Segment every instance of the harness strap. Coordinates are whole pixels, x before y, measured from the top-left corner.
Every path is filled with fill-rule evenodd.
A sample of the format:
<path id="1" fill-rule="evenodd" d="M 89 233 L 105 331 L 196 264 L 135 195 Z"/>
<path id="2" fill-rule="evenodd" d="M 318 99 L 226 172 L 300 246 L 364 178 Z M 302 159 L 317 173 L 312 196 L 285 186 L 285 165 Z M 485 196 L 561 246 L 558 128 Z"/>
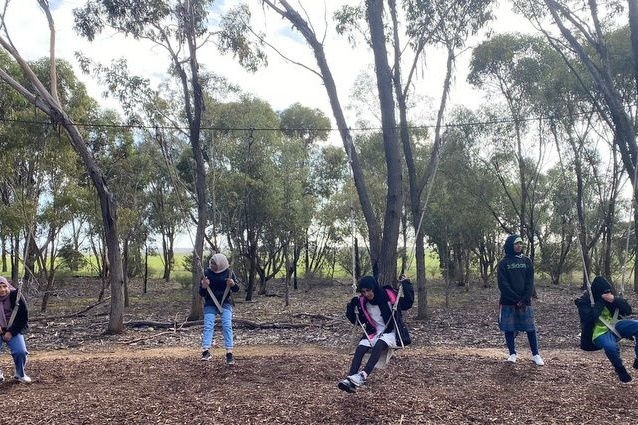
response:
<path id="1" fill-rule="evenodd" d="M 21 298 L 22 300 L 22 290 L 23 282 L 20 280 L 18 284 L 16 299 L 16 302 L 9 320 L 7 324 L 7 328 L 9 328 L 12 326 L 18 311 L 19 307 Z"/>
<path id="2" fill-rule="evenodd" d="M 384 326 L 387 329 L 389 323 L 393 321 L 395 334 L 398 338 L 399 343 L 400 341 L 401 348 L 406 348 L 400 334 L 395 314 L 397 310 L 399 301 L 402 296 L 403 298 L 403 288 L 401 284 L 398 294 L 395 294 L 391 289 L 386 289 L 386 293 L 390 299 L 391 307 L 391 315 L 388 319 Z M 363 296 L 359 296 L 359 303 L 368 323 L 373 323 L 373 321 L 369 314 L 365 308 Z M 364 331 L 364 333 L 370 342 L 372 342 L 371 338 L 367 333 L 363 325 L 359 319 L 358 310 L 354 312 L 356 313 L 357 321 L 360 325 Z"/>
<path id="3" fill-rule="evenodd" d="M 218 309 L 220 314 L 221 314 L 222 310 L 222 306 L 225 300 L 226 299 L 230 289 L 228 285 L 226 288 L 222 298 L 221 303 L 219 302 L 215 296 L 210 288 L 210 286 L 209 286 L 206 288 L 209 295 L 215 304 Z"/>
<path id="4" fill-rule="evenodd" d="M 372 347 L 372 344 L 373 338 L 369 335 L 368 334 L 365 327 L 361 321 L 359 315 L 359 310 L 355 309 L 356 322 L 362 329 L 366 338 Z M 367 311 L 363 308 L 364 314 L 368 315 L 367 314 Z"/>
<path id="5" fill-rule="evenodd" d="M 598 318 L 614 335 L 621 339 L 622 339 L 622 337 L 617 330 L 616 331 L 615 325 L 618 321 L 618 319 L 619 309 L 615 309 L 611 323 L 602 317 L 602 315 Z"/>
<path id="6" fill-rule="evenodd" d="M 222 311 L 222 307 L 230 292 L 230 286 L 226 285 L 226 287 L 224 293 L 222 297 L 221 302 L 217 300 L 217 299 L 211 290 L 210 285 L 206 288 L 209 295 L 215 304 L 218 309 L 220 315 Z M 232 276 L 234 276 L 234 272 L 230 271 L 227 279 L 232 279 Z M 203 278 L 206 278 L 205 274 Z"/>
<path id="7" fill-rule="evenodd" d="M 371 324 L 374 328 L 374 322 L 372 318 L 365 307 L 365 304 L 363 296 L 359 296 L 359 302 L 361 309 L 363 312 L 367 322 Z M 364 331 L 364 333 L 371 344 L 373 339 L 367 332 L 364 325 L 361 322 L 359 318 L 358 310 L 356 310 L 356 316 L 361 326 Z M 375 333 L 372 335 L 376 335 L 376 329 L 375 327 Z"/>

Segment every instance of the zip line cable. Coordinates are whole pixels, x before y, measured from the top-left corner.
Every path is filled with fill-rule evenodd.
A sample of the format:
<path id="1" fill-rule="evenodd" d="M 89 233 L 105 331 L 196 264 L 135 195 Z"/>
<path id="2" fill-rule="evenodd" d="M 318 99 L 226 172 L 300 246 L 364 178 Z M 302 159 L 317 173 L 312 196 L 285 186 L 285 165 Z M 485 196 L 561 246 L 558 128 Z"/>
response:
<path id="1" fill-rule="evenodd" d="M 518 122 L 534 122 L 540 119 L 549 120 L 564 118 L 575 118 L 581 116 L 585 116 L 599 111 L 596 109 L 592 109 L 587 111 L 558 115 L 554 114 L 537 116 L 524 118 L 504 117 L 481 121 L 455 122 L 445 124 L 441 127 L 448 128 L 475 126 L 483 126 L 503 124 L 508 124 Z M 111 124 L 74 122 L 73 125 L 85 128 L 108 128 L 131 129 L 155 129 L 186 131 L 190 130 L 187 126 L 169 125 L 160 126 L 139 124 Z M 205 130 L 226 132 L 235 131 L 282 131 L 282 128 L 266 127 L 240 127 L 236 128 L 205 126 L 201 126 L 200 129 Z M 50 121 L 29 120 L 0 117 L 0 122 L 16 123 L 21 124 L 50 124 Z M 344 129 L 338 128 L 297 128 L 289 130 L 335 131 L 341 132 Z M 363 131 L 382 131 L 383 127 L 372 127 L 347 128 L 348 130 L 356 132 Z M 436 124 L 426 124 L 420 125 L 408 126 L 410 130 L 429 129 L 436 128 Z"/>

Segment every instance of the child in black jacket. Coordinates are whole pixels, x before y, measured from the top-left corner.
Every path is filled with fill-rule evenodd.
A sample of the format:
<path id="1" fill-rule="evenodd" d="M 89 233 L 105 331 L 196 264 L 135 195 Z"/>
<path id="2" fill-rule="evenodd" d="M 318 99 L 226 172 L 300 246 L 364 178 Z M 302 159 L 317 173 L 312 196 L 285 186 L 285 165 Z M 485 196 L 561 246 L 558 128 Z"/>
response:
<path id="1" fill-rule="evenodd" d="M 611 285 L 605 278 L 598 276 L 594 280 L 591 286 L 591 290 L 594 302 L 592 307 L 588 292 L 574 301 L 578 308 L 582 326 L 581 343 L 581 348 L 588 350 L 604 349 L 606 355 L 613 366 L 621 382 L 629 382 L 632 378 L 623 364 L 620 354 L 619 339 L 624 338 L 638 338 L 638 320 L 625 319 L 632 311 L 631 307 L 625 299 L 615 296 Z M 633 364 L 633 369 L 638 369 L 638 342 L 635 348 L 635 358 Z"/>
<path id="2" fill-rule="evenodd" d="M 210 352 L 214 334 L 214 324 L 216 316 L 220 314 L 222 331 L 226 353 L 226 364 L 233 365 L 235 361 L 233 354 L 234 340 L 232 327 L 233 305 L 231 294 L 240 290 L 235 280 L 227 258 L 224 254 L 218 253 L 212 256 L 209 262 L 209 267 L 205 270 L 204 275 L 200 283 L 199 292 L 200 296 L 204 298 L 204 305 L 203 309 L 204 321 L 202 336 L 202 346 L 203 350 L 201 360 L 208 361 L 212 358 Z"/>
<path id="3" fill-rule="evenodd" d="M 4 277 L 0 276 L 0 350 L 3 343 L 8 346 L 13 358 L 15 367 L 15 372 L 14 379 L 23 383 L 31 383 L 31 378 L 25 374 L 24 370 L 27 359 L 27 351 L 24 338 L 22 334 L 27 327 L 28 321 L 28 311 L 26 303 L 23 297 L 18 298 L 18 291 Z M 4 382 L 4 375 L 0 369 L 0 382 Z"/>
<path id="4" fill-rule="evenodd" d="M 381 358 L 384 353 L 391 353 L 394 348 L 408 344 L 407 334 L 403 334 L 395 327 L 404 327 L 401 316 L 401 310 L 411 309 L 414 299 L 414 292 L 411 282 L 402 277 L 401 281 L 403 296 L 397 299 L 398 293 L 390 286 L 381 287 L 373 276 L 365 276 L 358 282 L 358 289 L 361 295 L 352 298 L 346 309 L 346 316 L 352 324 L 360 324 L 364 329 L 364 333 L 356 349 L 347 378 L 338 382 L 339 388 L 347 392 L 355 392 L 358 387 L 362 386 L 375 367 L 379 367 Z M 364 355 L 370 351 L 370 356 L 363 370 L 359 371 Z M 397 303 L 397 310 L 393 312 L 393 303 Z"/>

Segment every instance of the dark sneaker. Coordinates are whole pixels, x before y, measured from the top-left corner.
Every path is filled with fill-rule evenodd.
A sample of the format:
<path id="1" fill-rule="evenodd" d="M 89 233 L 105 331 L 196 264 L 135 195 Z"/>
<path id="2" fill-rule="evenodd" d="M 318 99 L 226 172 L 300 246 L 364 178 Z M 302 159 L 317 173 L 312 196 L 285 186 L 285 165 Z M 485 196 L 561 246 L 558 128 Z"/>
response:
<path id="1" fill-rule="evenodd" d="M 231 365 L 235 364 L 235 361 L 232 353 L 226 353 L 226 363 L 227 365 Z"/>
<path id="2" fill-rule="evenodd" d="M 202 353 L 201 360 L 204 361 L 210 361 L 212 357 L 209 351 L 210 350 L 204 350 Z"/>
<path id="3" fill-rule="evenodd" d="M 629 382 L 633 379 L 632 378 L 628 373 L 625 367 L 621 366 L 622 367 L 616 368 L 616 372 L 620 380 L 621 381 L 625 383 Z"/>
<path id="4" fill-rule="evenodd" d="M 338 388 L 342 390 L 343 391 L 350 393 L 355 393 L 357 389 L 356 388 L 352 382 L 346 378 L 338 382 Z"/>
<path id="5" fill-rule="evenodd" d="M 634 369 L 638 369 L 638 358 L 636 358 L 633 363 L 633 367 Z"/>

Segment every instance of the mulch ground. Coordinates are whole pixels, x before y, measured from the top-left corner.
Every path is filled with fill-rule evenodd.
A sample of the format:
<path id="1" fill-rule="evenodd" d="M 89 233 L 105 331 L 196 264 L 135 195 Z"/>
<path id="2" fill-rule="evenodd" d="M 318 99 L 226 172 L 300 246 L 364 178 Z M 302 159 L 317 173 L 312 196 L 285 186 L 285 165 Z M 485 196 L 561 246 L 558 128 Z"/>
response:
<path id="1" fill-rule="evenodd" d="M 407 320 L 413 334 L 414 345 L 396 352 L 387 368 L 373 372 L 366 386 L 353 395 L 338 390 L 336 384 L 346 373 L 357 334 L 343 316 L 345 304 L 351 296 L 350 286 L 333 282 L 313 283 L 291 292 L 290 306 L 284 306 L 281 284 L 271 284 L 271 296 L 261 296 L 249 304 L 237 299 L 235 314 L 235 366 L 224 365 L 222 348 L 215 348 L 212 362 L 199 361 L 201 326 L 186 326 L 183 321 L 189 311 L 189 292 L 174 285 L 154 281 L 146 295 L 135 284 L 131 286 L 131 306 L 126 310 L 127 331 L 120 335 L 104 335 L 109 305 L 99 305 L 85 313 L 73 315 L 95 301 L 97 281 L 73 280 L 58 290 L 46 313 L 39 313 L 37 290 L 29 294 L 32 321 L 26 339 L 31 354 L 27 372 L 33 379 L 31 386 L 8 381 L 0 386 L 0 424 L 388 424 L 473 424 L 600 423 L 630 424 L 638 420 L 638 371 L 633 370 L 635 382 L 620 384 L 602 352 L 588 353 L 577 350 L 578 320 L 573 300 L 581 292 L 576 288 L 539 286 L 535 304 L 541 351 L 547 365 L 541 368 L 532 364 L 525 335 L 517 337 L 518 363 L 507 364 L 505 344 L 496 324 L 497 289 L 493 288 L 450 288 L 449 306 L 445 307 L 445 289 L 440 282 L 430 282 L 429 319 L 417 321 L 410 310 Z M 629 369 L 634 357 L 633 342 L 625 341 L 621 351 Z M 7 378 L 12 371 L 10 358 L 5 352 L 0 361 Z M 632 305 L 638 306 L 634 294 L 627 295 Z M 143 321 L 157 325 L 140 326 Z"/>

